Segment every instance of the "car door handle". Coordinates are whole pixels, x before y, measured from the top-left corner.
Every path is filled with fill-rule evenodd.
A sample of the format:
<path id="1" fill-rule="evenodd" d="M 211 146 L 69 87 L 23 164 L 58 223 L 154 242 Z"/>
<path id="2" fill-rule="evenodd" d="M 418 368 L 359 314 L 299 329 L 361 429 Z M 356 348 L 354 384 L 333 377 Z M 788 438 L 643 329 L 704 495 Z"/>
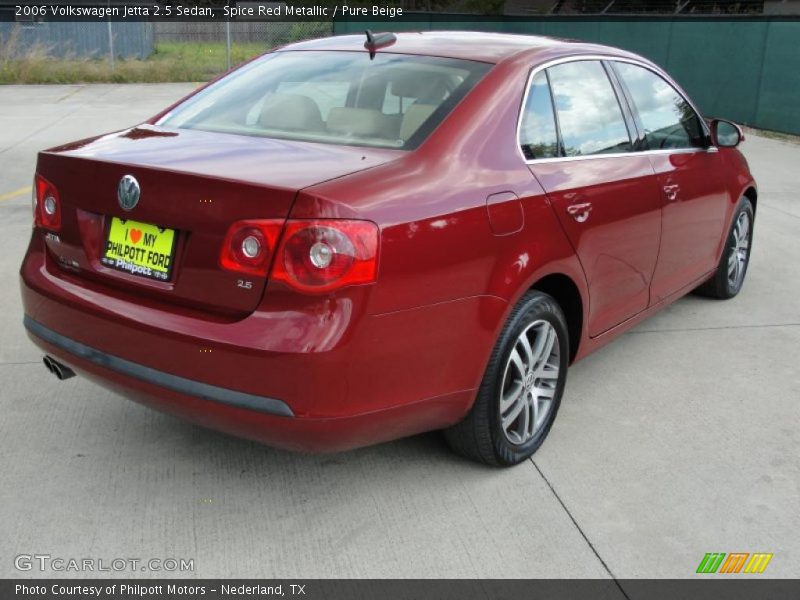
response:
<path id="1" fill-rule="evenodd" d="M 588 201 L 583 203 L 573 204 L 568 206 L 566 210 L 578 223 L 582 223 L 587 220 L 592 209 L 592 204 Z"/>
<path id="2" fill-rule="evenodd" d="M 672 184 L 670 185 L 666 185 L 663 187 L 667 200 L 671 202 L 676 200 L 678 196 L 680 190 L 680 186 L 676 184 Z"/>

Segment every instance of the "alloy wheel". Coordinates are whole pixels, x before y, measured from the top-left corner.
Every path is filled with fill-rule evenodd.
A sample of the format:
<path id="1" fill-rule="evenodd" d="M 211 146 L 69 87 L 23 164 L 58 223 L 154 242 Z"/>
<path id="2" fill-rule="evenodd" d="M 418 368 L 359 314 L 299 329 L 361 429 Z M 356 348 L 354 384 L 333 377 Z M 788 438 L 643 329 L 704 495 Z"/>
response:
<path id="1" fill-rule="evenodd" d="M 728 260 L 728 280 L 729 288 L 733 291 L 738 290 L 741 285 L 745 273 L 749 252 L 749 246 L 750 218 L 748 212 L 742 211 L 737 219 L 733 232 L 733 243 L 730 249 Z"/>
<path id="2" fill-rule="evenodd" d="M 500 395 L 500 417 L 502 429 L 507 439 L 513 444 L 522 445 L 536 435 L 546 423 L 553 406 L 558 384 L 560 365 L 560 346 L 556 330 L 547 320 L 536 320 L 524 329 L 515 342 L 505 367 Z"/>

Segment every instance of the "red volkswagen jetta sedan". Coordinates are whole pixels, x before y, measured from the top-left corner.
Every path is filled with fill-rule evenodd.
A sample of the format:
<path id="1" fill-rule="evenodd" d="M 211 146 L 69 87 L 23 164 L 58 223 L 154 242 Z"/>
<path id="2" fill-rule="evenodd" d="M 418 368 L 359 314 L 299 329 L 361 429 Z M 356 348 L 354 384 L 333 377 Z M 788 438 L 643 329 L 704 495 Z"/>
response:
<path id="1" fill-rule="evenodd" d="M 735 296 L 743 284 L 750 252 L 757 195 L 746 161 L 735 147 L 743 137 L 737 125 L 722 120 L 705 121 L 683 91 L 658 67 L 637 55 L 604 46 L 527 36 L 432 32 L 338 37 L 289 45 L 250 62 L 136 127 L 43 151 L 35 175 L 34 230 L 20 273 L 26 326 L 31 339 L 46 352 L 45 365 L 61 379 L 78 372 L 117 392 L 195 423 L 284 448 L 316 451 L 352 448 L 441 428 L 455 450 L 494 466 L 519 463 L 538 449 L 552 426 L 564 389 L 568 366 L 693 289 L 721 299 Z"/>

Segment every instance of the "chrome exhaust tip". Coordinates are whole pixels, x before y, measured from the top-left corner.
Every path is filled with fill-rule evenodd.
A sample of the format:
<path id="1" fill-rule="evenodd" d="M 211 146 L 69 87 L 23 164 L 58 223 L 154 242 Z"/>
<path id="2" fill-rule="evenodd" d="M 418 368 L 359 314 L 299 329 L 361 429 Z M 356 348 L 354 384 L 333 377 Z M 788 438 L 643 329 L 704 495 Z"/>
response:
<path id="1" fill-rule="evenodd" d="M 75 375 L 74 371 L 51 357 L 47 355 L 43 357 L 43 362 L 45 366 L 58 380 L 62 381 L 74 377 Z"/>

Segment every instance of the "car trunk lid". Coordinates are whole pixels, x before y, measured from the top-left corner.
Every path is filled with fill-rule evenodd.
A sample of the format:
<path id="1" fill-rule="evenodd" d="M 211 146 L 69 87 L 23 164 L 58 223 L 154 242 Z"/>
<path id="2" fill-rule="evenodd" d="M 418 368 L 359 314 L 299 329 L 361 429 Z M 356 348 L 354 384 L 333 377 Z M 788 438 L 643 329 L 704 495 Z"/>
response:
<path id="1" fill-rule="evenodd" d="M 126 293 L 184 305 L 188 308 L 234 316 L 251 313 L 260 301 L 267 277 L 247 276 L 223 269 L 219 264 L 220 249 L 229 226 L 237 220 L 287 218 L 298 189 L 379 165 L 403 155 L 398 151 L 252 137 L 187 130 L 167 130 L 145 124 L 132 129 L 55 148 L 41 153 L 36 171 L 56 187 L 61 200 L 62 224 L 57 236 L 47 236 L 46 243 L 60 268 Z M 148 277 L 115 268 L 105 257 L 112 221 L 116 221 L 112 240 L 131 235 L 130 248 L 142 246 L 160 233 L 175 231 L 169 276 Z M 141 192 L 134 208 L 124 209 L 117 190 L 124 176 L 134 177 Z M 162 240 L 159 251 L 167 247 Z"/>

